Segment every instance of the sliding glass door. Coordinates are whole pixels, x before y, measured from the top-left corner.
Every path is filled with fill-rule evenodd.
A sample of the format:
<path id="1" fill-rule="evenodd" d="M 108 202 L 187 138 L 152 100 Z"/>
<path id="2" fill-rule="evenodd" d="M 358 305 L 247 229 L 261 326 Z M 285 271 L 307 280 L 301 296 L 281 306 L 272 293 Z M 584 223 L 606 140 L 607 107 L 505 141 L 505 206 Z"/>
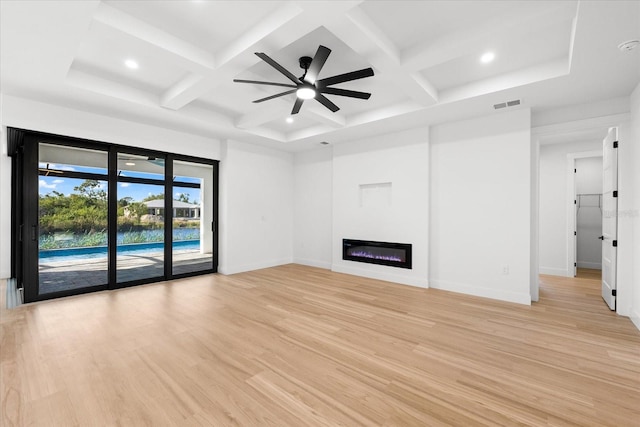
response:
<path id="1" fill-rule="evenodd" d="M 165 159 L 155 156 L 148 156 L 119 152 L 117 156 L 117 214 L 116 279 L 118 283 L 131 282 L 152 278 L 164 277 L 165 273 L 165 226 L 167 218 L 165 207 Z"/>
<path id="2" fill-rule="evenodd" d="M 37 241 L 38 251 L 38 278 L 40 295 L 74 290 L 108 284 L 108 253 L 107 249 L 108 223 L 107 195 L 109 190 L 108 181 L 108 152 L 56 145 L 40 142 L 38 149 L 38 197 L 37 201 L 38 225 Z"/>
<path id="3" fill-rule="evenodd" d="M 213 165 L 176 160 L 173 165 L 173 193 L 172 204 L 173 226 L 172 235 L 173 239 L 172 248 L 172 271 L 174 275 L 210 270 L 213 265 L 214 255 L 212 230 L 214 209 L 213 193 L 214 175 Z"/>
<path id="4" fill-rule="evenodd" d="M 23 287 L 26 302 L 99 290 L 112 289 L 191 275 L 215 272 L 217 268 L 217 238 L 216 234 L 218 163 L 210 160 L 19 130 L 23 133 L 15 153 L 20 162 L 21 176 L 16 176 L 14 185 L 15 201 L 21 205 L 14 211 L 13 244 L 15 256 L 19 257 L 17 276 Z"/>

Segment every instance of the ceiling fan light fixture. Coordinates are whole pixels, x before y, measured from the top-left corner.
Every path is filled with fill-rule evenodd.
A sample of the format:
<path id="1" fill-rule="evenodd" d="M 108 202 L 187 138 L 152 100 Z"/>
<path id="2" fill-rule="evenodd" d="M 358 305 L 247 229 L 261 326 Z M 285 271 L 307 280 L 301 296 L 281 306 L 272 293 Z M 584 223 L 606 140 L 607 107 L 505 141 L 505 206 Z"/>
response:
<path id="1" fill-rule="evenodd" d="M 291 117 L 287 117 L 285 121 L 290 124 L 293 123 L 294 119 Z"/>
<path id="2" fill-rule="evenodd" d="M 308 84 L 304 84 L 299 87 L 296 92 L 296 96 L 301 99 L 306 100 L 315 98 L 316 94 L 316 90 L 313 86 Z"/>

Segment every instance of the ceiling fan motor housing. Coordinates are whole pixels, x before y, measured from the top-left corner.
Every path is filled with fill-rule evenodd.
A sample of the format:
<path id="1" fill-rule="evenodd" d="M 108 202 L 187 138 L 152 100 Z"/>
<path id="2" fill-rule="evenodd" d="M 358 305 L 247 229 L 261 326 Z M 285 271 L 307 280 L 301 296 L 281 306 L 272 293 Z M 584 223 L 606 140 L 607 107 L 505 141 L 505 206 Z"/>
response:
<path id="1" fill-rule="evenodd" d="M 299 64 L 302 69 L 307 70 L 311 64 L 312 60 L 312 58 L 308 56 L 303 56 L 299 58 Z"/>

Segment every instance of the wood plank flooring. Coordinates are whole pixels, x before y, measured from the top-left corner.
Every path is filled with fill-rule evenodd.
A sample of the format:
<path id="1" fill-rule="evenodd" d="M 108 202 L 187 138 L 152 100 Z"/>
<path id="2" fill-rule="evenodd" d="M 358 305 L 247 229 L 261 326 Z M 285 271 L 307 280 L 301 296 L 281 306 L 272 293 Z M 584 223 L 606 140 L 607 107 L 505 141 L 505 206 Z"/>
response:
<path id="1" fill-rule="evenodd" d="M 580 268 L 581 267 L 577 268 L 577 276 L 575 277 L 582 278 L 600 280 L 601 280 L 602 276 L 602 271 L 600 270 L 594 269 Z"/>
<path id="2" fill-rule="evenodd" d="M 610 312 L 601 299 L 598 280 L 541 276 L 541 301 L 530 307 L 435 290 L 414 288 L 294 264 L 231 276 L 213 275 L 39 303 L 0 312 L 1 426 L 53 425 L 58 426 L 128 425 L 225 426 L 474 426 L 521 425 L 638 426 L 640 418 L 640 333 L 628 319 Z"/>

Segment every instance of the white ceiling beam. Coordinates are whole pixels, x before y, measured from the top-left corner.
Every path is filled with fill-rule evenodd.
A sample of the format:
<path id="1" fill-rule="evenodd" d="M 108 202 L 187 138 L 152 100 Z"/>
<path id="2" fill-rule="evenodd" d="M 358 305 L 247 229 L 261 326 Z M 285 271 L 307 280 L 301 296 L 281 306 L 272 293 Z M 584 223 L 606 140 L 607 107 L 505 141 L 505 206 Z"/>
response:
<path id="1" fill-rule="evenodd" d="M 300 114 L 304 114 L 304 116 L 332 127 L 333 128 L 340 128 L 346 126 L 346 119 L 344 115 L 337 112 L 334 113 L 325 107 L 315 103 L 306 102 L 303 106 Z"/>
<path id="2" fill-rule="evenodd" d="M 218 66 L 222 66 L 241 54 L 245 52 L 278 29 L 302 13 L 303 9 L 294 3 L 286 3 L 271 14 L 267 16 L 224 49 L 216 53 L 215 57 Z"/>
<path id="3" fill-rule="evenodd" d="M 271 140 L 280 142 L 282 143 L 287 142 L 287 137 L 283 133 L 275 131 L 275 130 L 263 127 L 255 127 L 244 131 L 246 132 L 259 137 L 264 138 Z"/>
<path id="4" fill-rule="evenodd" d="M 441 92 L 441 103 L 449 103 L 505 90 L 559 77 L 565 76 L 569 74 L 569 66 L 567 58 L 562 58 L 557 60 L 553 60 L 546 63 L 513 72 L 503 74 L 446 90 Z"/>
<path id="5" fill-rule="evenodd" d="M 280 119 L 289 114 L 294 104 L 287 99 L 274 99 L 269 101 L 271 108 L 258 108 L 251 112 L 244 115 L 236 121 L 235 126 L 240 129 L 247 129 L 260 126 L 273 120 Z M 320 122 L 333 128 L 337 128 L 344 127 L 346 120 L 344 116 L 338 113 L 334 113 L 322 106 L 310 101 L 308 101 L 303 104 L 302 110 L 297 115 Z"/>
<path id="6" fill-rule="evenodd" d="M 156 119 L 161 118 L 155 125 L 162 126 L 171 123 L 182 123 L 186 129 L 200 129 L 207 132 L 215 131 L 219 134 L 227 134 L 232 127 L 231 120 L 226 116 L 206 109 L 190 106 L 179 111 L 169 111 L 158 106 L 158 96 L 138 89 L 133 89 L 127 85 L 119 83 L 77 70 L 71 69 L 68 73 L 65 83 L 73 87 L 91 92 L 118 101 L 120 113 L 138 105 L 146 106 L 148 111 L 156 111 Z M 131 111 L 140 111 L 137 107 Z M 130 115 L 129 119 L 133 120 Z M 124 105 L 121 101 L 125 101 Z"/>
<path id="7" fill-rule="evenodd" d="M 245 114 L 235 122 L 235 127 L 242 129 L 254 128 L 283 117 L 283 108 L 283 103 L 278 103 L 278 108 L 258 108 L 249 113 Z M 289 109 L 291 109 L 291 105 L 289 105 Z M 272 106 L 275 105 L 272 101 Z"/>
<path id="8" fill-rule="evenodd" d="M 102 78 L 72 68 L 68 71 L 65 83 L 78 88 L 111 97 L 142 105 L 149 107 L 158 108 L 158 96 L 114 81 Z"/>
<path id="9" fill-rule="evenodd" d="M 151 44 L 176 56 L 186 60 L 191 64 L 191 71 L 202 72 L 206 70 L 215 68 L 215 62 L 213 57 L 210 53 L 183 40 L 165 32 L 145 22 L 105 4 L 101 2 L 93 17 L 94 20 Z"/>
<path id="10" fill-rule="evenodd" d="M 166 108 L 171 108 L 171 101 L 179 99 L 182 96 L 189 96 L 188 93 L 191 89 L 199 84 L 204 78 L 203 74 L 189 73 L 184 77 L 166 90 L 161 96 L 160 101 L 160 105 Z"/>
<path id="11" fill-rule="evenodd" d="M 310 127 L 289 133 L 287 136 L 287 142 L 291 142 L 296 141 L 301 139 L 310 138 L 316 136 L 326 134 L 336 129 L 329 126 L 323 125 L 319 125 Z"/>
<path id="12" fill-rule="evenodd" d="M 360 9 L 353 9 L 346 14 L 344 18 L 327 24 L 327 28 L 335 34 L 352 49 L 363 57 L 376 68 L 379 73 L 383 73 L 387 79 L 395 84 L 408 97 L 425 106 L 432 105 L 437 102 L 438 95 L 435 87 L 419 75 L 405 71 L 400 61 L 400 54 L 397 48 L 378 26 Z"/>
<path id="13" fill-rule="evenodd" d="M 422 106 L 412 101 L 408 101 L 394 104 L 381 108 L 351 116 L 348 119 L 348 125 L 349 127 L 362 125 L 384 119 L 407 114 L 417 111 L 422 110 Z"/>
<path id="14" fill-rule="evenodd" d="M 215 56 L 215 61 L 218 66 L 215 70 L 211 70 L 200 76 L 188 75 L 165 91 L 161 98 L 161 105 L 166 108 L 176 110 L 182 107 L 211 90 L 218 82 L 233 78 L 237 74 L 236 68 L 245 64 L 232 64 L 231 61 L 254 46 L 270 34 L 283 26 L 300 14 L 302 9 L 291 3 L 287 3 L 264 19 L 260 23 Z"/>

